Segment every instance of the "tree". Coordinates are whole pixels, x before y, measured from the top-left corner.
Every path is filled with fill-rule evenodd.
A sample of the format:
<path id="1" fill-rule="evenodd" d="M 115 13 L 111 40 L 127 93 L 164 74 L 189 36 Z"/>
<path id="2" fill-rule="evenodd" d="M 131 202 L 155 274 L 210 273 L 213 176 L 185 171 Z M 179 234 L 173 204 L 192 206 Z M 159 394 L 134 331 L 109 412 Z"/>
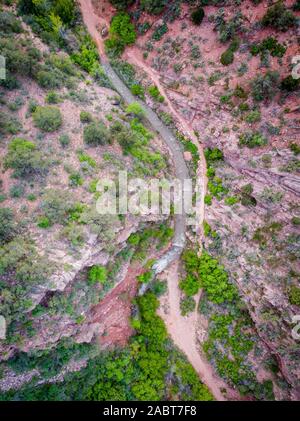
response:
<path id="1" fill-rule="evenodd" d="M 75 4 L 74 0 L 55 0 L 54 13 L 60 17 L 65 24 L 71 24 L 73 21 L 75 17 Z"/>
<path id="2" fill-rule="evenodd" d="M 280 1 L 269 8 L 264 16 L 263 15 L 262 22 L 263 26 L 269 26 L 284 32 L 288 30 L 290 27 L 295 25 L 297 20 L 291 11 L 286 9 L 285 5 Z"/>
<path id="3" fill-rule="evenodd" d="M 141 117 L 140 118 L 145 114 L 145 112 L 142 107 L 138 102 L 134 102 L 130 104 L 129 104 L 126 109 L 126 113 L 131 114 L 132 114 L 137 117 Z"/>
<path id="4" fill-rule="evenodd" d="M 226 65 L 226 66 L 230 64 L 234 61 L 234 54 L 232 50 L 231 49 L 227 49 L 226 51 L 222 53 L 220 60 L 221 64 Z"/>
<path id="5" fill-rule="evenodd" d="M 100 265 L 95 265 L 91 267 L 88 273 L 88 282 L 92 285 L 96 284 L 97 283 L 103 284 L 106 282 L 107 278 L 107 271 L 105 267 Z"/>
<path id="6" fill-rule="evenodd" d="M 83 137 L 84 135 L 84 140 L 87 144 L 94 145 L 103 145 L 110 142 L 110 139 L 109 132 L 105 125 L 101 122 L 92 122 L 85 127 L 84 130 Z"/>
<path id="7" fill-rule="evenodd" d="M 194 24 L 199 26 L 201 23 L 205 15 L 204 10 L 202 7 L 199 7 L 197 10 L 193 11 L 191 15 L 191 19 Z"/>
<path id="8" fill-rule="evenodd" d="M 41 107 L 43 106 L 38 106 L 33 114 L 33 119 L 36 126 L 37 127 L 43 131 L 48 132 L 52 132 L 57 130 L 62 124 L 62 117 L 60 111 L 57 107 L 49 106 Z"/>
<path id="9" fill-rule="evenodd" d="M 280 88 L 283 90 L 290 92 L 294 91 L 298 89 L 300 85 L 300 79 L 296 79 L 291 76 L 293 75 L 289 75 L 281 81 Z"/>
<path id="10" fill-rule="evenodd" d="M 46 169 L 46 162 L 43 158 L 41 153 L 37 149 L 35 144 L 22 138 L 14 138 L 10 143 L 8 147 L 8 152 L 5 158 L 4 163 L 5 168 L 11 168 L 15 170 L 15 175 L 19 177 L 26 176 L 32 174 L 41 172 Z"/>
<path id="11" fill-rule="evenodd" d="M 134 4 L 134 0 L 110 0 L 110 3 L 115 7 L 120 10 L 126 10 L 133 2 Z"/>
<path id="12" fill-rule="evenodd" d="M 136 35 L 134 25 L 130 22 L 130 17 L 127 13 L 121 12 L 117 14 L 112 18 L 110 29 L 110 33 L 114 36 L 117 36 L 124 45 L 129 45 L 134 43 L 136 39 Z"/>

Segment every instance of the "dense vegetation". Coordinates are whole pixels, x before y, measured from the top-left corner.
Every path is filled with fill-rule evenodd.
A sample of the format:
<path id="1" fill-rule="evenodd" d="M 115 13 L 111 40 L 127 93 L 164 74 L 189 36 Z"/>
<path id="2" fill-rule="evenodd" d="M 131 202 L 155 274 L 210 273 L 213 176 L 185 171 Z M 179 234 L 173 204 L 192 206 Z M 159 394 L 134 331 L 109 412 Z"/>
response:
<path id="1" fill-rule="evenodd" d="M 104 352 L 99 355 L 94 346 L 73 344 L 66 341 L 61 343 L 55 351 L 45 351 L 36 355 L 19 354 L 17 358 L 10 360 L 10 365 L 15 370 L 33 367 L 39 369 L 48 378 L 56 373 L 68 360 L 88 355 L 92 357 L 82 371 L 67 374 L 63 383 L 44 384 L 38 387 L 34 386 L 34 381 L 19 391 L 2 394 L 1 399 L 32 400 L 154 400 L 170 399 L 197 400 L 212 400 L 212 396 L 206 387 L 200 382 L 197 374 L 192 367 L 174 347 L 168 339 L 164 323 L 156 314 L 159 303 L 157 298 L 151 291 L 136 300 L 139 317 L 133 318 L 132 323 L 137 333 L 133 337 L 129 346 L 125 349 L 108 352 Z"/>

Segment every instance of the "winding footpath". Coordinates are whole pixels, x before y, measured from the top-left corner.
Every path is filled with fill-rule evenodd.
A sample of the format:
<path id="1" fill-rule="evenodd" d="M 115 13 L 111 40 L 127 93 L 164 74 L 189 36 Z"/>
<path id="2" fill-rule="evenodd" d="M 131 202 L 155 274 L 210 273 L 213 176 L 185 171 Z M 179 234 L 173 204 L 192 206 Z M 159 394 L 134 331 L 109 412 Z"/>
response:
<path id="1" fill-rule="evenodd" d="M 168 311 L 159 311 L 166 324 L 171 337 L 176 345 L 184 352 L 190 362 L 198 373 L 201 379 L 209 388 L 217 400 L 226 400 L 220 390 L 228 387 L 222 380 L 216 377 L 211 366 L 202 355 L 198 348 L 196 336 L 198 321 L 198 315 L 197 310 L 188 317 L 182 317 L 180 311 L 180 293 L 178 287 L 178 260 L 186 245 L 186 214 L 175 215 L 175 231 L 171 248 L 152 266 L 156 274 L 163 273 L 167 275 L 168 287 L 167 303 Z M 154 129 L 161 137 L 169 148 L 174 164 L 176 177 L 182 181 L 189 178 L 189 172 L 183 156 L 182 146 L 170 130 L 162 122 L 150 107 L 143 102 L 136 99 L 112 68 L 105 55 L 103 41 L 97 29 L 101 18 L 95 14 L 91 0 L 79 0 L 84 22 L 99 51 L 102 67 L 116 90 L 127 103 L 139 102 L 145 112 L 145 117 Z M 203 149 L 194 133 L 179 113 L 175 110 L 164 89 L 161 85 L 157 74 L 140 62 L 136 62 L 148 75 L 158 87 L 175 119 L 180 123 L 183 133 L 191 139 L 198 147 L 200 158 L 197 176 L 201 183 L 202 190 L 200 208 L 201 206 L 200 221 L 201 228 L 204 218 L 204 197 L 207 183 L 206 174 L 206 164 Z"/>

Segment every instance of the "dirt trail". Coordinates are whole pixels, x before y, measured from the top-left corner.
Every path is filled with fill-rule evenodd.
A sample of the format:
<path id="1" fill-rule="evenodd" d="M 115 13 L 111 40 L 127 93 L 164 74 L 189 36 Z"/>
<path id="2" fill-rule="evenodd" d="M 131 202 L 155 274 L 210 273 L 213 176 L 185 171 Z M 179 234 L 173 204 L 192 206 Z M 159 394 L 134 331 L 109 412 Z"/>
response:
<path id="1" fill-rule="evenodd" d="M 199 327 L 198 317 L 193 313 L 186 317 L 182 317 L 179 310 L 180 304 L 180 292 L 178 288 L 178 261 L 169 267 L 163 274 L 167 276 L 168 282 L 168 295 L 161 300 L 161 305 L 159 309 L 159 313 L 167 325 L 169 333 L 174 342 L 178 347 L 187 357 L 190 362 L 198 373 L 201 379 L 209 388 L 213 394 L 216 400 L 220 401 L 229 400 L 238 400 L 239 396 L 236 392 L 228 387 L 228 385 L 215 375 L 212 367 L 207 361 L 197 346 L 197 331 Z M 222 388 L 227 390 L 226 399 L 221 392 Z"/>
<path id="2" fill-rule="evenodd" d="M 159 311 L 166 324 L 169 332 L 174 342 L 185 354 L 203 381 L 209 388 L 217 400 L 225 400 L 220 390 L 223 387 L 229 389 L 226 385 L 214 375 L 212 368 L 203 356 L 199 352 L 197 348 L 196 334 L 198 319 L 197 310 L 187 318 L 182 317 L 180 313 L 180 293 L 178 287 L 178 258 L 185 245 L 185 235 L 186 226 L 185 215 L 178 215 L 175 220 L 175 233 L 173 241 L 173 256 L 171 261 L 175 262 L 168 270 L 164 272 L 167 276 L 168 282 L 168 294 L 166 298 L 167 302 L 168 312 Z M 103 41 L 97 29 L 100 23 L 107 23 L 101 18 L 95 15 L 91 0 L 79 0 L 84 21 L 90 34 L 95 41 L 98 47 L 103 67 L 116 89 L 127 102 L 137 101 L 119 78 L 109 64 L 104 52 Z M 203 149 L 197 138 L 184 119 L 174 108 L 159 80 L 159 75 L 139 61 L 132 57 L 131 58 L 134 62 L 144 70 L 158 87 L 162 95 L 164 96 L 170 110 L 176 120 L 180 123 L 183 133 L 193 141 L 198 147 L 200 158 L 200 164 L 198 170 L 198 177 L 201 183 L 202 191 L 200 220 L 201 226 L 204 219 L 204 197 L 206 190 L 207 179 L 206 176 L 206 166 Z M 146 114 L 148 120 L 165 141 L 171 151 L 177 177 L 182 180 L 188 177 L 188 171 L 182 155 L 182 152 L 177 140 L 166 126 L 160 121 L 155 113 L 147 106 L 141 102 Z"/>

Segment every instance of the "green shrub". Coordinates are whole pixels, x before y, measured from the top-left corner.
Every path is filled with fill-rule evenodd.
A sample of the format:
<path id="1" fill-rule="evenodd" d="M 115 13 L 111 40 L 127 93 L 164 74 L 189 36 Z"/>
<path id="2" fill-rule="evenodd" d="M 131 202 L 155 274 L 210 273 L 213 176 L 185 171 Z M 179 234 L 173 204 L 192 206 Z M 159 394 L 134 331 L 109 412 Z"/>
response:
<path id="1" fill-rule="evenodd" d="M 110 139 L 109 132 L 105 125 L 101 122 L 92 122 L 85 127 L 84 130 L 83 137 L 84 135 L 84 140 L 87 144 L 96 146 L 99 145 L 103 145 L 110 142 Z"/>
<path id="2" fill-rule="evenodd" d="M 190 297 L 197 294 L 199 290 L 200 286 L 199 280 L 194 276 L 190 274 L 188 274 L 185 279 L 180 281 L 179 286 L 180 289 L 189 297 Z"/>
<path id="3" fill-rule="evenodd" d="M 163 11 L 164 7 L 168 4 L 167 0 L 142 0 L 140 1 L 141 7 L 142 9 L 151 14 L 159 14 Z"/>
<path id="4" fill-rule="evenodd" d="M 215 29 L 217 29 L 219 33 L 219 39 L 222 43 L 226 43 L 226 42 L 235 38 L 238 32 L 243 30 L 242 26 L 244 18 L 241 12 L 239 11 L 232 16 L 232 18 L 227 21 L 225 19 L 224 9 L 220 9 L 218 13 L 215 15 L 214 19 L 215 25 Z"/>
<path id="5" fill-rule="evenodd" d="M 279 74 L 277 72 L 269 71 L 264 75 L 258 75 L 251 83 L 252 95 L 255 101 L 270 100 L 274 97 L 277 91 L 279 78 Z"/>
<path id="6" fill-rule="evenodd" d="M 85 163 L 89 165 L 91 168 L 95 168 L 97 165 L 96 161 L 90 156 L 87 154 L 83 152 L 79 152 L 78 154 L 78 158 L 81 163 Z"/>
<path id="7" fill-rule="evenodd" d="M 97 283 L 103 284 L 106 282 L 107 278 L 107 270 L 104 266 L 98 265 L 94 265 L 89 269 L 88 276 L 88 281 L 91 285 L 95 285 Z"/>
<path id="8" fill-rule="evenodd" d="M 149 283 L 151 280 L 153 276 L 153 275 L 152 271 L 149 271 L 145 272 L 137 277 L 137 280 L 142 283 Z"/>
<path id="9" fill-rule="evenodd" d="M 14 215 L 11 209 L 7 208 L 0 208 L 0 243 L 1 245 L 9 241 L 14 237 L 16 230 L 16 228 L 14 220 Z"/>
<path id="10" fill-rule="evenodd" d="M 0 12 L 0 32 L 7 33 L 5 34 L 12 33 L 16 33 L 18 34 L 24 31 L 23 30 L 20 20 L 16 18 L 16 16 L 12 13 L 8 11 L 2 10 Z"/>
<path id="11" fill-rule="evenodd" d="M 209 207 L 212 203 L 212 195 L 208 194 L 206 194 L 204 198 L 204 202 L 206 206 L 207 204 Z"/>
<path id="12" fill-rule="evenodd" d="M 84 180 L 82 178 L 79 172 L 74 172 L 69 175 L 69 185 L 73 187 L 77 187 L 82 185 Z"/>
<path id="13" fill-rule="evenodd" d="M 238 197 L 234 196 L 230 196 L 230 197 L 225 198 L 225 204 L 231 206 L 237 203 L 238 203 L 239 200 Z"/>
<path id="14" fill-rule="evenodd" d="M 201 7 L 198 8 L 198 9 L 192 12 L 191 17 L 192 22 L 196 25 L 200 25 L 201 24 L 203 19 L 205 15 L 204 9 Z"/>
<path id="15" fill-rule="evenodd" d="M 45 70 L 41 70 L 37 73 L 36 77 L 38 84 L 42 87 L 46 89 L 51 89 L 60 88 L 61 86 L 61 81 L 59 80 L 54 72 Z"/>
<path id="16" fill-rule="evenodd" d="M 129 45 L 134 43 L 136 39 L 136 34 L 134 26 L 130 21 L 130 17 L 126 12 L 121 12 L 112 17 L 111 24 L 109 31 L 111 35 L 110 38 L 105 41 L 105 46 L 108 52 L 112 57 L 116 57 L 120 55 L 123 51 L 125 46 Z"/>
<path id="17" fill-rule="evenodd" d="M 275 29 L 282 31 L 286 31 L 292 26 L 296 25 L 296 18 L 291 11 L 286 9 L 285 5 L 281 1 L 268 8 L 267 13 L 263 16 L 262 21 L 263 26 L 269 26 Z"/>
<path id="18" fill-rule="evenodd" d="M 181 298 L 180 305 L 181 315 L 184 316 L 185 316 L 194 311 L 196 307 L 196 302 L 194 298 L 192 297 L 187 297 L 182 299 Z"/>
<path id="19" fill-rule="evenodd" d="M 78 52 L 71 54 L 71 60 L 77 64 L 86 71 L 92 75 L 99 66 L 99 57 L 97 48 L 93 40 L 87 34 L 84 39 L 80 46 L 80 48 Z"/>
<path id="20" fill-rule="evenodd" d="M 289 301 L 292 305 L 296 305 L 300 307 L 300 288 L 296 286 L 292 285 L 290 288 L 288 293 Z"/>
<path id="21" fill-rule="evenodd" d="M 268 142 L 267 138 L 264 137 L 261 133 L 257 132 L 248 132 L 241 134 L 239 137 L 239 146 L 245 146 L 251 148 L 263 146 L 265 146 Z"/>
<path id="22" fill-rule="evenodd" d="M 51 91 L 47 93 L 46 98 L 46 102 L 50 104 L 57 104 L 61 101 L 60 97 L 57 92 L 53 91 Z"/>
<path id="23" fill-rule="evenodd" d="M 296 156 L 300 154 L 300 147 L 299 145 L 295 143 L 291 143 L 289 146 L 291 151 L 295 154 L 293 155 L 297 155 Z"/>
<path id="24" fill-rule="evenodd" d="M 8 146 L 8 152 L 5 158 L 4 163 L 5 168 L 11 168 L 15 170 L 15 175 L 19 177 L 24 177 L 26 176 L 43 172 L 47 166 L 45 161 L 43 160 L 42 155 L 37 149 L 35 144 L 31 142 L 21 138 L 14 138 Z"/>
<path id="25" fill-rule="evenodd" d="M 47 106 L 43 107 L 39 105 L 33 114 L 33 119 L 36 127 L 37 127 L 43 131 L 48 132 L 52 132 L 57 130 L 62 124 L 62 118 L 60 110 L 58 108 L 51 106 Z"/>

